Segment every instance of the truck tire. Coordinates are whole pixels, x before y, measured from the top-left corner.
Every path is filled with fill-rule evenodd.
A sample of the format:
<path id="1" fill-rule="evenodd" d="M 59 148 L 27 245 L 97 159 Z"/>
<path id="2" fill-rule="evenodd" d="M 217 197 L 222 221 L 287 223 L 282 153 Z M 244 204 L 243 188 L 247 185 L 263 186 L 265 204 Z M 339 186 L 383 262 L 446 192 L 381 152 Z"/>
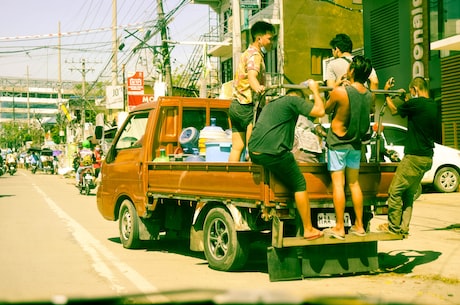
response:
<path id="1" fill-rule="evenodd" d="M 457 190 L 459 186 L 459 182 L 460 176 L 456 169 L 451 167 L 445 167 L 438 170 L 438 171 L 435 176 L 434 181 L 434 186 L 437 191 L 442 192 L 448 193 L 453 192 Z"/>
<path id="2" fill-rule="evenodd" d="M 139 219 L 135 208 L 132 203 L 128 200 L 124 200 L 121 205 L 119 215 L 119 227 L 120 239 L 122 244 L 124 248 L 130 249 L 134 249 L 139 247 L 140 242 L 139 235 Z"/>
<path id="3" fill-rule="evenodd" d="M 224 208 L 214 208 L 207 214 L 204 224 L 204 252 L 209 264 L 209 267 L 216 270 L 225 271 L 237 270 L 244 266 L 248 258 L 249 246 L 248 239 L 242 236 L 238 237 L 233 220 L 230 214 Z"/>

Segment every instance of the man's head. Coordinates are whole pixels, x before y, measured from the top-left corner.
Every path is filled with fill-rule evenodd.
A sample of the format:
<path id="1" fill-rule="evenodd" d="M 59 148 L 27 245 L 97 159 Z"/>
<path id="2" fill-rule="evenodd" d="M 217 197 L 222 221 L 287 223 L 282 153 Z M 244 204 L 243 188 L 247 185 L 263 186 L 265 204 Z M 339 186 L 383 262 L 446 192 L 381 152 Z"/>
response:
<path id="1" fill-rule="evenodd" d="M 348 35 L 341 33 L 342 34 L 338 34 L 330 41 L 330 45 L 332 49 L 333 55 L 335 57 L 339 57 L 339 53 L 341 54 L 346 52 L 351 53 L 353 48 L 353 46 L 352 41 Z"/>
<path id="2" fill-rule="evenodd" d="M 297 96 L 303 98 L 305 98 L 305 94 L 304 94 L 303 90 L 299 89 L 289 89 L 286 91 L 286 95 L 293 96 Z"/>
<path id="3" fill-rule="evenodd" d="M 251 28 L 251 35 L 253 40 L 263 52 L 267 50 L 267 52 L 271 50 L 273 44 L 273 40 L 275 33 L 275 29 L 273 25 L 269 23 L 262 21 L 257 21 Z"/>
<path id="4" fill-rule="evenodd" d="M 427 81 L 422 77 L 415 77 L 411 82 L 409 85 L 409 89 L 411 96 L 411 97 L 415 98 L 420 96 L 427 97 L 429 96 L 428 92 L 429 90 Z"/>
<path id="5" fill-rule="evenodd" d="M 353 57 L 352 61 L 349 66 L 348 73 L 348 78 L 360 83 L 364 84 L 367 81 L 372 70 L 372 64 L 370 60 L 360 55 L 358 55 Z"/>

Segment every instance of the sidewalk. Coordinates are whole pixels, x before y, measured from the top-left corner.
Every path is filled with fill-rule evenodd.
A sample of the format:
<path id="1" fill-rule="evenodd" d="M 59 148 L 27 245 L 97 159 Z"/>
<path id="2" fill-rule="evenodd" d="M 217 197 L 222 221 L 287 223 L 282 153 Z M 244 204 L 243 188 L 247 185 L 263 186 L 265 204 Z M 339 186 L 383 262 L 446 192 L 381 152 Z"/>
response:
<path id="1" fill-rule="evenodd" d="M 435 279 L 447 282 L 460 284 L 460 193 L 432 193 L 422 194 L 419 199 L 414 202 L 413 216 L 411 221 L 409 238 L 398 241 L 380 242 L 378 251 L 382 256 L 381 267 L 388 267 L 391 271 L 409 276 L 416 276 Z M 374 218 L 371 222 L 371 231 L 375 231 L 378 225 L 387 221 L 387 217 L 382 215 Z"/>

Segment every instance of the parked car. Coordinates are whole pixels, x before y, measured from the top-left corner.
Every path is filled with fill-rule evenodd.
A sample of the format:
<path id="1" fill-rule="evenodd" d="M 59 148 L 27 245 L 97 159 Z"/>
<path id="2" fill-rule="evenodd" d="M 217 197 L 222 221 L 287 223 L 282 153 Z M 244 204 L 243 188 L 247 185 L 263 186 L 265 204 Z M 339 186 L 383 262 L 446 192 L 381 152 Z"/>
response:
<path id="1" fill-rule="evenodd" d="M 427 172 L 425 174 L 421 182 L 422 185 L 432 185 L 438 192 L 453 192 L 458 189 L 460 180 L 460 150 L 455 149 L 436 143 L 435 144 L 432 168 Z M 406 127 L 389 123 L 383 123 L 383 136 L 385 143 L 385 148 L 387 149 L 396 151 L 401 159 L 404 155 L 404 145 L 406 137 L 407 129 Z M 385 156 L 386 161 L 390 161 Z"/>
<path id="2" fill-rule="evenodd" d="M 459 187 L 460 177 L 460 150 L 455 149 L 436 143 L 435 144 L 432 168 L 427 172 L 425 174 L 421 182 L 422 185 L 432 185 L 437 191 L 447 193 L 456 191 Z M 384 148 L 388 151 L 396 152 L 399 159 L 402 159 L 404 155 L 404 145 L 406 137 L 407 129 L 406 127 L 389 123 L 383 123 L 384 127 L 382 136 L 384 144 Z M 368 160 L 372 159 L 371 153 L 373 148 L 367 147 L 367 158 Z M 383 157 L 386 162 L 394 162 L 394 160 L 390 160 L 389 155 Z M 329 124 L 322 123 L 323 127 L 328 130 Z"/>

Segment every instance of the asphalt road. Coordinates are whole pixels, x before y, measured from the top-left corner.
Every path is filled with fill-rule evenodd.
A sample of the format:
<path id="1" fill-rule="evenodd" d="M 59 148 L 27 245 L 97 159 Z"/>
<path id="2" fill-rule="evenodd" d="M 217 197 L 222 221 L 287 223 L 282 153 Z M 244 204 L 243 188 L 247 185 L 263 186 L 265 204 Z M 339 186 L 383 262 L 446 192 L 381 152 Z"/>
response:
<path id="1" fill-rule="evenodd" d="M 220 272 L 209 269 L 203 254 L 189 251 L 187 242 L 163 241 L 146 243 L 142 250 L 125 250 L 119 242 L 117 223 L 104 220 L 97 211 L 95 194 L 88 196 L 80 195 L 70 179 L 38 172 L 34 175 L 24 169 L 13 176 L 5 175 L 0 178 L 0 246 L 0 302 L 62 301 L 68 298 L 96 298 L 148 293 L 153 293 L 148 301 L 177 301 L 201 299 L 216 295 L 217 291 L 225 291 L 215 298 L 220 302 L 243 303 L 298 302 L 319 298 L 336 297 L 366 300 L 371 304 L 397 302 L 412 304 L 460 304 L 460 219 L 460 193 L 448 194 L 425 193 L 416 201 L 409 239 L 397 241 L 385 241 L 378 244 L 380 270 L 371 274 L 313 278 L 294 281 L 270 282 L 267 272 L 266 255 L 263 248 L 255 246 L 247 267 L 238 272 Z M 372 229 L 386 220 L 384 216 L 377 216 L 371 222 Z"/>

